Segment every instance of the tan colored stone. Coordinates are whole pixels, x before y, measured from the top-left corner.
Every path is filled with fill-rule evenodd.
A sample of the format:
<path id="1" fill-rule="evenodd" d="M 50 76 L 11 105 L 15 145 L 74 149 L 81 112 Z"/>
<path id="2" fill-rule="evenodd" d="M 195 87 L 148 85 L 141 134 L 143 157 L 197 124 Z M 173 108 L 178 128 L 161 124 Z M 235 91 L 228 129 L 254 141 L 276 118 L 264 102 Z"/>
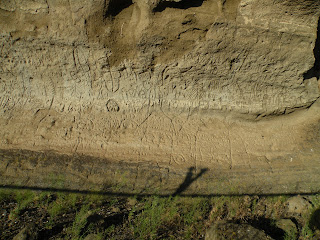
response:
<path id="1" fill-rule="evenodd" d="M 185 1 L 125 1 L 79 0 L 75 1 L 53 0 L 23 1 L 0 1 L 0 149 L 23 149 L 35 151 L 52 151 L 62 154 L 80 154 L 107 159 L 115 163 L 149 164 L 184 172 L 191 167 L 202 169 L 223 169 L 229 172 L 224 176 L 236 186 L 233 181 L 240 183 L 233 192 L 248 190 L 253 183 L 255 192 L 282 192 L 293 191 L 293 185 L 300 191 L 316 191 L 305 187 L 308 181 L 319 182 L 317 176 L 312 170 L 320 156 L 318 131 L 320 116 L 318 99 L 320 94 L 316 78 L 304 79 L 305 73 L 314 67 L 315 59 L 314 54 L 320 10 L 318 1 L 221 0 L 192 1 L 185 6 Z M 252 176 L 248 183 L 240 177 L 242 171 Z M 304 179 L 302 183 L 294 172 L 303 171 Z M 25 162 L 25 168 L 31 171 L 39 168 Z M 2 169 L 12 176 L 15 168 Z M 222 187 L 229 181 L 219 179 Z M 104 176 L 98 176 L 94 177 L 98 183 Z M 272 187 L 275 182 L 279 184 L 276 191 Z M 261 179 L 259 184 L 253 179 Z M 234 173 L 238 178 L 232 179 Z"/>
<path id="2" fill-rule="evenodd" d="M 207 240 L 258 240 L 256 239 L 263 240 L 272 240 L 272 238 L 264 233 L 262 230 L 259 230 L 247 224 L 239 224 L 223 222 L 216 222 L 212 227 L 207 230 L 205 238 Z"/>
<path id="3" fill-rule="evenodd" d="M 293 214 L 297 214 L 300 215 L 304 213 L 307 213 L 308 211 L 311 207 L 312 206 L 310 202 L 301 196 L 294 196 L 287 200 L 288 212 Z"/>

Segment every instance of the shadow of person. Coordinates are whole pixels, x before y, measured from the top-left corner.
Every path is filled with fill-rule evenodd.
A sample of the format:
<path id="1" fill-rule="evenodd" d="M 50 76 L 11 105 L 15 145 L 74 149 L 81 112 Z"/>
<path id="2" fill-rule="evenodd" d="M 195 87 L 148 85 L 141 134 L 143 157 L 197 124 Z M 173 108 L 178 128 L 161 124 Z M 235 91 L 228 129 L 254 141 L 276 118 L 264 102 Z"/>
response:
<path id="1" fill-rule="evenodd" d="M 190 167 L 184 181 L 177 189 L 173 195 L 174 196 L 175 196 L 182 193 L 184 191 L 195 181 L 205 173 L 208 169 L 209 168 L 205 168 L 201 169 L 199 173 L 194 177 L 193 176 L 196 171 L 196 168 L 194 167 Z"/>
<path id="2" fill-rule="evenodd" d="M 314 66 L 303 75 L 304 79 L 305 80 L 310 79 L 314 77 L 316 77 L 319 81 L 320 75 L 320 18 L 318 19 L 317 36 L 314 49 L 313 51 L 314 53 L 315 63 L 314 61 Z"/>

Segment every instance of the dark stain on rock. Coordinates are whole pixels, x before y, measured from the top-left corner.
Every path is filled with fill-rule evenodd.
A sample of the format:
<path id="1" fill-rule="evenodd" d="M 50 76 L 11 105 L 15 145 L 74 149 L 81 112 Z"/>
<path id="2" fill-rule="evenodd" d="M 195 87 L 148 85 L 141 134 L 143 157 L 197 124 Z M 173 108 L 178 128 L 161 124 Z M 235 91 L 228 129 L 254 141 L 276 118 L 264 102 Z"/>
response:
<path id="1" fill-rule="evenodd" d="M 105 18 L 110 17 L 114 17 L 118 15 L 121 11 L 127 8 L 131 5 L 133 4 L 132 0 L 110 0 L 109 5 L 105 14 Z"/>
<path id="2" fill-rule="evenodd" d="M 314 77 L 316 77 L 318 80 L 320 77 L 320 19 L 319 17 L 317 31 L 317 36 L 314 49 L 313 51 L 314 53 L 315 63 L 314 61 L 314 66 L 303 75 L 304 76 L 304 80 L 310 79 Z"/>
<path id="3" fill-rule="evenodd" d="M 186 9 L 193 7 L 199 7 L 203 4 L 204 0 L 183 0 L 179 2 L 169 1 L 161 1 L 153 10 L 153 12 L 161 12 L 165 10 L 167 8 Z"/>

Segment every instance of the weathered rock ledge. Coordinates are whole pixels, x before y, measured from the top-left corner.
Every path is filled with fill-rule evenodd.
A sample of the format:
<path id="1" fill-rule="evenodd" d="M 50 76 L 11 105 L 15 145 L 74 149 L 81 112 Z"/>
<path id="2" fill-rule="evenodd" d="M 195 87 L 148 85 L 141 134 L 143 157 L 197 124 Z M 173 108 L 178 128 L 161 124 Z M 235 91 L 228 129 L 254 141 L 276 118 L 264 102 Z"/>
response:
<path id="1" fill-rule="evenodd" d="M 175 1 L 109 0 L 84 1 L 80 0 L 59 0 L 13 1 L 5 0 L 0 2 L 0 115 L 1 181 L 5 183 L 44 187 L 49 173 L 63 175 L 73 188 L 94 186 L 101 189 L 112 184 L 121 186 L 121 192 L 152 193 L 154 188 L 164 194 L 173 194 L 188 177 L 195 182 L 182 190 L 189 194 L 288 193 L 320 191 L 319 108 L 320 42 L 320 2 L 308 0 L 299 1 L 243 0 L 179 0 Z M 128 173 L 127 178 L 136 180 L 123 183 L 117 171 Z M 201 177 L 193 178 L 201 172 Z"/>

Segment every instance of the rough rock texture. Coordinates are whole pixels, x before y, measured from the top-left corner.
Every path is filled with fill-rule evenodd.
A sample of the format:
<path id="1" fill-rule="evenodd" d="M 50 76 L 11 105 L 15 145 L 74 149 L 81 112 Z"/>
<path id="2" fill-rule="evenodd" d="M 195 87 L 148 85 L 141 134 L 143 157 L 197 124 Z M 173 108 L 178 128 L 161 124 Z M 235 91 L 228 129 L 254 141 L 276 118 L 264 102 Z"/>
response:
<path id="1" fill-rule="evenodd" d="M 292 238 L 298 235 L 298 230 L 296 224 L 290 219 L 281 219 L 277 221 L 276 220 L 275 226 L 276 224 L 276 227 L 282 230 L 287 233 L 290 233 Z"/>
<path id="2" fill-rule="evenodd" d="M 272 240 L 272 238 L 264 233 L 262 230 L 259 230 L 247 224 L 239 224 L 224 222 L 216 222 L 212 227 L 208 229 L 206 233 L 205 240 L 257 240 L 255 239 L 264 240 Z"/>
<path id="3" fill-rule="evenodd" d="M 312 206 L 310 202 L 306 199 L 301 196 L 295 196 L 288 199 L 287 204 L 288 208 L 288 212 L 294 214 L 301 215 L 307 213 L 308 211 L 311 207 Z"/>
<path id="4" fill-rule="evenodd" d="M 155 167 L 188 173 L 188 169 L 208 169 L 202 177 L 214 182 L 212 178 L 213 170 L 223 175 L 221 184 L 241 182 L 243 192 L 260 189 L 264 192 L 301 192 L 316 191 L 320 190 L 319 159 L 319 99 L 320 47 L 319 26 L 320 2 L 311 0 L 188 0 L 173 1 L 157 0 L 95 0 L 91 1 L 79 0 L 0 0 L 0 149 L 23 149 L 35 151 L 52 151 L 65 154 L 81 154 L 129 164 L 149 164 Z M 206 185 L 202 190 L 211 193 L 227 193 L 241 191 L 230 188 L 219 191 Z M 10 170 L 12 164 L 1 170 L 5 178 L 16 177 Z"/>

